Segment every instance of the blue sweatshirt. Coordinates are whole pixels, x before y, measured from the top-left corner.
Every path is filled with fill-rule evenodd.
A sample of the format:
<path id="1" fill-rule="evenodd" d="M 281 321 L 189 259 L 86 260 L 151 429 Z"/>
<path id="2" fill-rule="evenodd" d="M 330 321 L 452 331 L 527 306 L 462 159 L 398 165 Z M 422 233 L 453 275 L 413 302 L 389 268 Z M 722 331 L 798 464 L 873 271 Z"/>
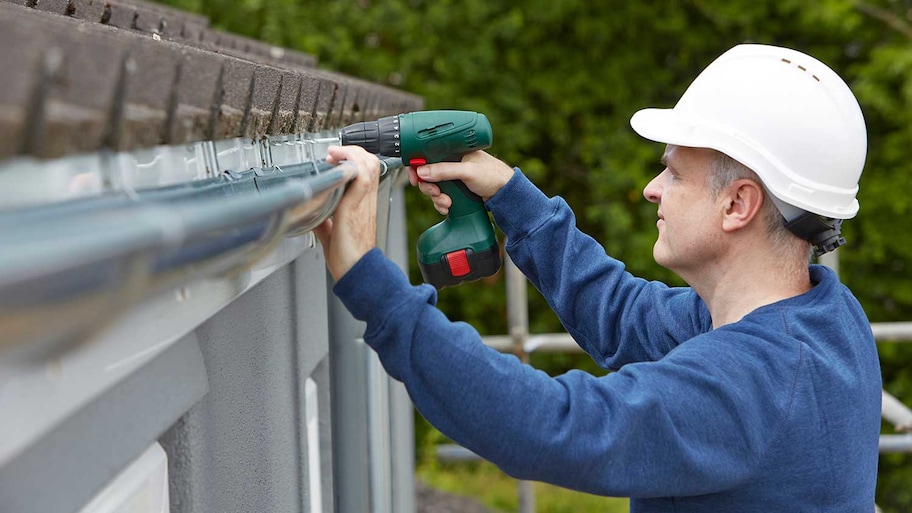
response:
<path id="1" fill-rule="evenodd" d="M 881 409 L 881 379 L 877 353 L 870 326 L 858 302 L 829 269 L 812 265 L 810 274 L 814 287 L 807 293 L 756 309 L 738 322 L 713 330 L 707 307 L 691 288 L 675 288 L 633 277 L 594 240 L 576 229 L 572 212 L 561 198 L 547 198 L 517 170 L 511 181 L 487 203 L 508 238 L 507 252 L 545 297 L 571 335 L 599 365 L 617 371 L 601 377 L 574 370 L 554 378 L 484 345 L 476 331 L 466 323 L 450 321 L 435 305 L 436 291 L 428 285 L 411 286 L 401 271 L 374 249 L 337 282 L 334 291 L 357 319 L 366 321 L 365 341 L 377 352 L 389 375 L 403 382 L 418 410 L 443 433 L 518 478 L 543 481 L 594 494 L 631 497 L 631 512 L 873 512 Z"/>

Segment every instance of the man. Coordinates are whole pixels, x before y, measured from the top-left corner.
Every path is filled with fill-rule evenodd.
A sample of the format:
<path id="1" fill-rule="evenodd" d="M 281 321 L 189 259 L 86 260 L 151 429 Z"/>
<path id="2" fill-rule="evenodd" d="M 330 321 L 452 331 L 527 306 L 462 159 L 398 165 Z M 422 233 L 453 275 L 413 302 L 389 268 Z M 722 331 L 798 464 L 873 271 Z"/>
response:
<path id="1" fill-rule="evenodd" d="M 332 220 L 318 229 L 331 274 L 338 280 L 334 290 L 354 316 L 367 322 L 365 341 L 376 350 L 389 374 L 404 382 L 419 411 L 443 433 L 519 478 L 540 480 L 591 493 L 631 497 L 631 512 L 856 512 L 873 510 L 880 414 L 880 370 L 870 327 L 858 302 L 828 268 L 808 264 L 810 248 L 820 253 L 841 245 L 840 222 L 858 212 L 855 195 L 866 149 L 865 126 L 857 103 L 843 80 L 819 61 L 790 49 L 744 44 L 725 53 L 700 74 L 673 109 L 640 111 L 630 124 L 641 135 L 666 144 L 663 171 L 644 188 L 644 197 L 658 206 L 656 261 L 679 274 L 691 287 L 675 288 L 633 277 L 596 242 L 576 229 L 572 212 L 561 198 L 547 198 L 518 171 L 481 151 L 467 155 L 462 162 L 421 166 L 410 176 L 444 213 L 451 202 L 432 182 L 458 178 L 483 198 L 507 237 L 506 250 L 558 314 L 570 335 L 601 365 L 617 371 L 600 378 L 575 370 L 555 379 L 485 347 L 470 325 L 450 322 L 434 305 L 436 292 L 428 285 L 415 286 L 373 246 L 377 163 L 359 148 L 331 148 L 330 161 L 351 160 L 362 171 L 351 185 Z"/>

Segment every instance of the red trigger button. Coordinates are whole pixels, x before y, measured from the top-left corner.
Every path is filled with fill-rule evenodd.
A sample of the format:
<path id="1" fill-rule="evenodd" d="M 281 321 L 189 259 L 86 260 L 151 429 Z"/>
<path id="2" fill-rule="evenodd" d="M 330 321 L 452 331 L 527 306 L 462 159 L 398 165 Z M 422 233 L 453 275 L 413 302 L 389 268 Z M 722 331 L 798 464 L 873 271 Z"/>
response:
<path id="1" fill-rule="evenodd" d="M 413 158 L 409 160 L 409 165 L 414 168 L 424 165 L 427 163 L 426 159 L 420 158 Z M 418 180 L 419 182 L 424 183 L 424 179 L 423 181 L 419 176 Z"/>

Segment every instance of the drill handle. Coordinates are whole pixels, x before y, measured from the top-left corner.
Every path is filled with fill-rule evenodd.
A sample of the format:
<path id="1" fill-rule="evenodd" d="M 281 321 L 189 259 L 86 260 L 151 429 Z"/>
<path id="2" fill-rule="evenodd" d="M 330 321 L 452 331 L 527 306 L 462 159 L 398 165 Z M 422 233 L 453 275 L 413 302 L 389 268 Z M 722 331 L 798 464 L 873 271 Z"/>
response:
<path id="1" fill-rule="evenodd" d="M 483 199 L 468 188 L 468 186 L 461 180 L 448 180 L 439 182 L 437 184 L 442 193 L 446 194 L 451 197 L 452 203 L 449 215 L 460 216 L 471 214 L 479 210 L 485 210 Z M 461 155 L 447 157 L 443 162 L 461 162 Z"/>
<path id="2" fill-rule="evenodd" d="M 442 193 L 446 194 L 451 197 L 452 203 L 449 210 L 448 216 L 460 217 L 480 210 L 485 211 L 484 203 L 481 197 L 469 190 L 465 183 L 460 180 L 450 180 L 437 183 Z"/>

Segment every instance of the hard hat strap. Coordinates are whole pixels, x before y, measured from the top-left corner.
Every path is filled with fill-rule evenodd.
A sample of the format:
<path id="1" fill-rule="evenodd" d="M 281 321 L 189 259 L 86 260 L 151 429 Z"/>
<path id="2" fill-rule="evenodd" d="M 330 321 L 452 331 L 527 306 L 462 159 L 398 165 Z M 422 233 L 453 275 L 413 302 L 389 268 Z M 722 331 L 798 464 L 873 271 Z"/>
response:
<path id="1" fill-rule="evenodd" d="M 841 225 L 844 220 L 825 217 L 809 212 L 805 212 L 794 219 L 785 222 L 785 226 L 798 237 L 811 243 L 814 250 L 814 256 L 817 257 L 833 250 L 847 242 L 841 234 Z"/>

